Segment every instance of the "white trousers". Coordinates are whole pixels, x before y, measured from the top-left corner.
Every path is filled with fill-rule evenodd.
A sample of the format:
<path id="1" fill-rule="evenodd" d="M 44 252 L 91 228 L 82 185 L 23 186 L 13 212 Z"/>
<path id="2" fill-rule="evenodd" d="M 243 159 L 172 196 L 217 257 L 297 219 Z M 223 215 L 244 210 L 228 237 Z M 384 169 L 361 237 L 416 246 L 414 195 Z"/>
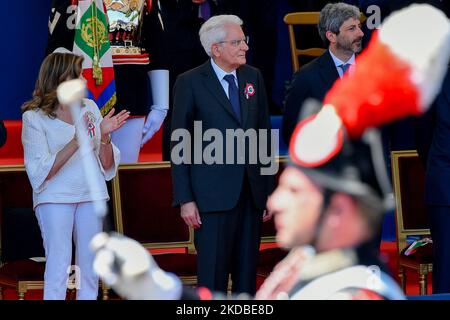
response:
<path id="1" fill-rule="evenodd" d="M 92 202 L 83 202 L 72 204 L 41 204 L 36 207 L 36 215 L 41 231 L 44 244 L 46 258 L 46 262 L 44 278 L 44 300 L 65 300 L 67 285 L 70 270 L 74 268 L 75 272 L 77 293 L 77 300 L 93 300 L 97 299 L 98 291 L 98 277 L 93 270 L 93 265 L 94 255 L 89 248 L 89 244 L 94 235 L 102 231 L 102 220 L 95 215 Z M 72 234 L 74 240 L 76 251 L 75 266 L 71 266 L 72 248 Z"/>

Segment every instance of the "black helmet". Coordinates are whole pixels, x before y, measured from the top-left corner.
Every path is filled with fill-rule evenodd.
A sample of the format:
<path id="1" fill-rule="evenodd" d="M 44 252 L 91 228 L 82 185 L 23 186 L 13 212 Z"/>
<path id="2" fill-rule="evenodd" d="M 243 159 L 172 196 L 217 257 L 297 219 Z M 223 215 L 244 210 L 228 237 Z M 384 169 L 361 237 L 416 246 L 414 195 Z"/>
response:
<path id="1" fill-rule="evenodd" d="M 312 133 L 304 134 L 304 130 L 311 130 L 311 126 L 317 114 L 309 115 L 302 114 L 303 119 L 298 124 L 291 139 L 289 148 L 290 158 L 289 164 L 299 169 L 319 186 L 329 193 L 340 192 L 348 194 L 360 200 L 381 214 L 387 209 L 393 207 L 393 200 L 390 182 L 386 168 L 386 164 L 379 131 L 375 129 L 367 130 L 360 139 L 351 139 L 347 137 L 342 127 L 329 139 L 317 138 L 318 142 L 314 141 L 318 136 L 323 135 L 327 128 L 314 128 Z M 305 112 L 310 114 L 309 109 L 317 110 L 316 104 L 309 101 Z M 316 153 L 315 157 L 307 153 Z M 311 140 L 304 142 L 305 138 Z"/>

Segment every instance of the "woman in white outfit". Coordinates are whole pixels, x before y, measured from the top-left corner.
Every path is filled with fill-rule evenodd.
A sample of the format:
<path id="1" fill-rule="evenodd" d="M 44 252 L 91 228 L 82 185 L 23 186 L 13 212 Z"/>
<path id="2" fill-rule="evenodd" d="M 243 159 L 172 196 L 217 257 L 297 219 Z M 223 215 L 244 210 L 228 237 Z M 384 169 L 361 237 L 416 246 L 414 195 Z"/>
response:
<path id="1" fill-rule="evenodd" d="M 22 142 L 24 149 L 24 158 L 26 170 L 33 190 L 33 204 L 42 234 L 46 256 L 44 299 L 65 299 L 69 272 L 71 268 L 72 246 L 72 235 L 76 249 L 75 273 L 77 278 L 77 299 L 96 299 L 98 292 L 98 278 L 92 270 L 93 255 L 88 246 L 92 237 L 102 230 L 102 222 L 100 217 L 94 213 L 93 206 L 94 201 L 107 201 L 109 198 L 105 181 L 111 179 L 115 176 L 120 159 L 120 152 L 111 142 L 110 133 L 122 126 L 130 114 L 125 110 L 114 116 L 114 108 L 103 119 L 96 104 L 91 100 L 83 99 L 80 111 L 76 119 L 72 118 L 70 107 L 59 103 L 55 92 L 59 84 L 67 80 L 80 78 L 83 58 L 73 53 L 51 53 L 42 63 L 32 99 L 22 106 L 23 116 Z M 88 156 L 95 160 L 95 170 L 89 173 L 98 183 L 88 185 L 83 166 L 83 158 Z M 87 135 L 92 149 L 82 153 L 77 141 L 76 132 Z"/>

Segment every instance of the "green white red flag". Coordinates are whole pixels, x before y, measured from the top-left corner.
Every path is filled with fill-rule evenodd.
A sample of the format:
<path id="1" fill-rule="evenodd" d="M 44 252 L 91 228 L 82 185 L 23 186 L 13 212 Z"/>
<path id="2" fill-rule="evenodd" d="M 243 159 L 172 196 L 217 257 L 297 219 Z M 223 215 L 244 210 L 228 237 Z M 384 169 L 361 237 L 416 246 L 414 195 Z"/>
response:
<path id="1" fill-rule="evenodd" d="M 78 4 L 77 19 L 73 52 L 84 57 L 83 66 L 83 76 L 87 81 L 88 97 L 94 100 L 97 104 L 103 116 L 116 104 L 116 95 L 112 57 L 109 39 L 109 29 L 102 0 L 79 0 Z"/>

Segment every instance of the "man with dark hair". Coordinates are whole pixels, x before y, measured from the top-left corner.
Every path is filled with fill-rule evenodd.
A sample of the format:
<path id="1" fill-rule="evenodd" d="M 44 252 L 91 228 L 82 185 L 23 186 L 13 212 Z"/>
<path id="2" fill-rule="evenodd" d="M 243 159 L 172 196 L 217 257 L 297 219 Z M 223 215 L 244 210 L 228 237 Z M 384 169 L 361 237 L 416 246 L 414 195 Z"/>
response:
<path id="1" fill-rule="evenodd" d="M 289 141 L 298 119 L 300 110 L 305 100 L 311 98 L 322 101 L 327 92 L 338 78 L 343 76 L 344 72 L 355 67 L 355 53 L 361 52 L 363 32 L 361 31 L 360 12 L 357 7 L 343 3 L 334 3 L 325 5 L 321 12 L 318 26 L 319 34 L 328 49 L 324 54 L 302 68 L 294 75 L 290 86 L 287 91 L 285 102 L 282 128 L 284 141 Z"/>

